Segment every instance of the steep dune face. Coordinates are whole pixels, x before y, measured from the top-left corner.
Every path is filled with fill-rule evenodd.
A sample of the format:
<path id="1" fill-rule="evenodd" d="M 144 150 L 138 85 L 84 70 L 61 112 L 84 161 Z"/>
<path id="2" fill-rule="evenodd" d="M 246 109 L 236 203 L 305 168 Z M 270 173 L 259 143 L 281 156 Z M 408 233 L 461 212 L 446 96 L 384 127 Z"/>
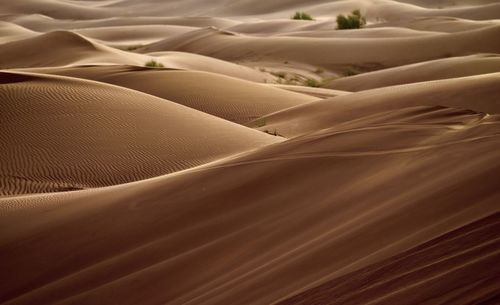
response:
<path id="1" fill-rule="evenodd" d="M 0 68 L 19 68 L 32 67 L 55 66 L 61 66 L 73 64 L 119 63 L 124 64 L 137 64 L 141 65 L 148 60 L 147 56 L 120 51 L 91 41 L 82 36 L 72 32 L 62 31 L 56 31 L 30 38 L 11 42 L 6 44 L 0 45 Z"/>
<path id="2" fill-rule="evenodd" d="M 500 72 L 500 57 L 495 54 L 486 54 L 482 55 L 475 55 L 464 57 L 455 57 L 408 65 L 367 73 L 345 78 L 336 79 L 325 85 L 327 87 L 339 90 L 354 91 L 358 91 L 389 86 L 451 78 Z"/>
<path id="3" fill-rule="evenodd" d="M 139 180 L 187 168 L 240 152 L 279 141 L 279 139 L 211 116 L 171 102 L 123 88 L 75 79 L 21 73 L 1 72 L 0 97 L 2 101 L 2 133 L 0 137 L 3 147 L 0 159 L 1 174 L 0 183 L 0 193 L 4 195 L 67 190 L 103 186 Z"/>
<path id="4" fill-rule="evenodd" d="M 500 245 L 497 239 L 490 240 L 499 234 L 500 228 L 500 214 L 497 213 L 439 237 L 399 255 L 355 272 L 346 275 L 278 303 L 282 305 L 289 304 L 359 304 L 373 301 L 386 303 L 409 304 L 421 304 L 431 299 L 433 304 L 450 304 L 467 303 L 494 304 L 499 301 L 497 291 L 499 283 L 497 276 L 500 271 L 498 264 Z"/>
<path id="5" fill-rule="evenodd" d="M 419 83 L 389 87 L 364 91 L 336 97 L 288 109 L 262 117 L 257 121 L 249 123 L 250 126 L 257 127 L 261 129 L 275 130 L 281 135 L 291 137 L 330 127 L 334 124 L 338 124 L 384 111 L 394 111 L 402 108 L 422 105 L 435 106 L 445 106 L 472 110 L 490 114 L 500 114 L 500 73 L 492 73 L 483 75 L 460 78 Z"/>
<path id="6" fill-rule="evenodd" d="M 319 99 L 311 96 L 291 92 L 250 82 L 211 73 L 192 71 L 175 71 L 157 70 L 129 67 L 94 67 L 92 68 L 76 68 L 52 70 L 50 73 L 90 79 L 113 84 L 133 89 L 173 101 L 180 104 L 238 123 L 243 124 L 267 114 L 295 106 L 311 102 Z"/>
<path id="7" fill-rule="evenodd" d="M 0 300 L 7 304 L 84 304 L 97 302 L 128 304 L 269 304 L 296 293 L 313 284 L 317 285 L 386 259 L 456 229 L 499 212 L 496 178 L 500 170 L 496 162 L 500 146 L 499 117 L 442 107 L 419 107 L 400 110 L 393 119 L 384 118 L 385 125 L 362 124 L 347 130 L 328 129 L 271 146 L 246 155 L 185 172 L 135 184 L 69 194 L 2 199 L 1 221 L 11 229 L 0 233 L 0 263 L 5 275 L 0 287 L 3 293 Z M 52 208 L 52 202 L 59 202 L 57 209 Z M 396 303 L 404 303 L 405 298 L 396 299 Z M 193 191 L 194 180 L 199 191 Z"/>

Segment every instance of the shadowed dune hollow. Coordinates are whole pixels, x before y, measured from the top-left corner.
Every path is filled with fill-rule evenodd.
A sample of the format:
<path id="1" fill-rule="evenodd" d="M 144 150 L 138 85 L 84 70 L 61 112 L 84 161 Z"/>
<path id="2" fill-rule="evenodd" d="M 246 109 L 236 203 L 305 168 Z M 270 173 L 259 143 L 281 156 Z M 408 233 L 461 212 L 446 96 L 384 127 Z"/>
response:
<path id="1" fill-rule="evenodd" d="M 500 4 L 493 0 L 373 0 L 187 1 L 125 0 L 110 1 L 21 0 L 0 2 L 0 305 L 82 304 L 257 305 L 500 304 L 500 39 Z M 349 15 L 356 9 L 364 19 L 360 28 L 338 30 L 337 15 Z M 308 13 L 313 20 L 291 19 L 296 12 Z"/>

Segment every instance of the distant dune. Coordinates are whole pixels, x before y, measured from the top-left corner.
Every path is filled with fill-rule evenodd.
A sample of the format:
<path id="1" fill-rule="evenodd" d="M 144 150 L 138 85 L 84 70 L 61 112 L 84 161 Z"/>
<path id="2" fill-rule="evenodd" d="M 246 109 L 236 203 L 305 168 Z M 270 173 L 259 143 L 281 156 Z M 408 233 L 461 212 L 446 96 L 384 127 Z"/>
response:
<path id="1" fill-rule="evenodd" d="M 48 0 L 2 0 L 0 10 L 0 305 L 157 305 L 394 305 L 500 305 L 500 39 L 500 2 L 493 0 L 286 0 L 274 1 Z M 338 30 L 337 14 L 351 15 L 356 9 L 362 17 L 359 28 Z M 295 12 L 311 16 L 311 20 L 292 19 Z"/>
<path id="2" fill-rule="evenodd" d="M 173 50 L 196 53 L 232 61 L 292 61 L 330 69 L 340 69 L 351 66 L 366 69 L 379 69 L 385 67 L 391 67 L 446 57 L 465 55 L 477 53 L 496 53 L 500 51 L 500 43 L 496 38 L 500 33 L 500 26 L 495 26 L 457 33 L 427 36 L 378 39 L 357 38 L 341 39 L 294 37 L 256 37 L 246 36 L 212 28 L 207 28 L 179 35 L 141 48 L 142 52 Z"/>
<path id="3" fill-rule="evenodd" d="M 44 72 L 90 79 L 113 84 L 133 89 L 170 100 L 175 102 L 240 124 L 248 122 L 264 115 L 291 107 L 314 101 L 319 99 L 310 96 L 291 92 L 211 73 L 191 71 L 176 71 L 154 70 L 142 68 L 126 67 L 80 67 L 80 68 L 48 70 Z"/>
<path id="4" fill-rule="evenodd" d="M 493 54 L 486 54 L 482 55 L 474 55 L 463 57 L 453 57 L 425 62 L 372 72 L 349 77 L 336 79 L 327 84 L 326 87 L 333 88 L 338 90 L 357 91 L 396 85 L 445 79 L 500 72 L 500 56 Z"/>

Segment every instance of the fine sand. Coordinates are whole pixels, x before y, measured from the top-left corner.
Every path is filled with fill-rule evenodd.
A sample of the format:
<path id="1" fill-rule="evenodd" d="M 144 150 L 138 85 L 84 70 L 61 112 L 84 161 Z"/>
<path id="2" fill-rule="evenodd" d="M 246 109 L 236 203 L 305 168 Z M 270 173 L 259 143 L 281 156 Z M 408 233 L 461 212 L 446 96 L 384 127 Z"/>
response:
<path id="1" fill-rule="evenodd" d="M 166 304 L 171 305 L 367 304 L 440 305 L 498 304 L 500 300 L 500 39 L 500 4 L 493 0 L 363 0 L 201 1 L 118 0 L 114 1 L 19 0 L 0 3 L 0 305 Z M 337 31 L 335 17 L 359 8 L 368 21 L 365 28 Z M 314 21 L 289 19 L 298 10 L 314 15 Z"/>

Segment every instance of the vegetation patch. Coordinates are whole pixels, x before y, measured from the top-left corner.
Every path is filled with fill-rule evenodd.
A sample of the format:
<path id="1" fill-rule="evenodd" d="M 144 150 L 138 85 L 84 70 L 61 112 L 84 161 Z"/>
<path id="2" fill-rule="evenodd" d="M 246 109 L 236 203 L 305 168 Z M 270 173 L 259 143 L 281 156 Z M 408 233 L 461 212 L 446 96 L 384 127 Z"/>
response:
<path id="1" fill-rule="evenodd" d="M 145 45 L 141 44 L 133 44 L 135 45 L 130 45 L 126 47 L 126 50 L 129 51 L 133 51 L 143 47 Z"/>
<path id="2" fill-rule="evenodd" d="M 318 81 L 314 79 L 307 79 L 304 84 L 307 86 L 312 87 L 319 87 L 321 86 L 321 82 Z"/>
<path id="3" fill-rule="evenodd" d="M 145 63 L 146 68 L 147 67 L 154 68 L 163 68 L 164 66 L 163 64 L 153 59 L 150 60 Z"/>
<path id="4" fill-rule="evenodd" d="M 354 10 L 351 14 L 346 16 L 342 14 L 338 15 L 336 20 L 337 22 L 337 29 L 341 30 L 346 29 L 359 29 L 365 26 L 366 24 L 366 20 L 364 16 L 362 16 L 360 11 L 358 8 L 358 10 Z"/>
<path id="5" fill-rule="evenodd" d="M 314 18 L 310 15 L 304 12 L 297 11 L 291 18 L 291 19 L 296 20 L 314 20 Z"/>

